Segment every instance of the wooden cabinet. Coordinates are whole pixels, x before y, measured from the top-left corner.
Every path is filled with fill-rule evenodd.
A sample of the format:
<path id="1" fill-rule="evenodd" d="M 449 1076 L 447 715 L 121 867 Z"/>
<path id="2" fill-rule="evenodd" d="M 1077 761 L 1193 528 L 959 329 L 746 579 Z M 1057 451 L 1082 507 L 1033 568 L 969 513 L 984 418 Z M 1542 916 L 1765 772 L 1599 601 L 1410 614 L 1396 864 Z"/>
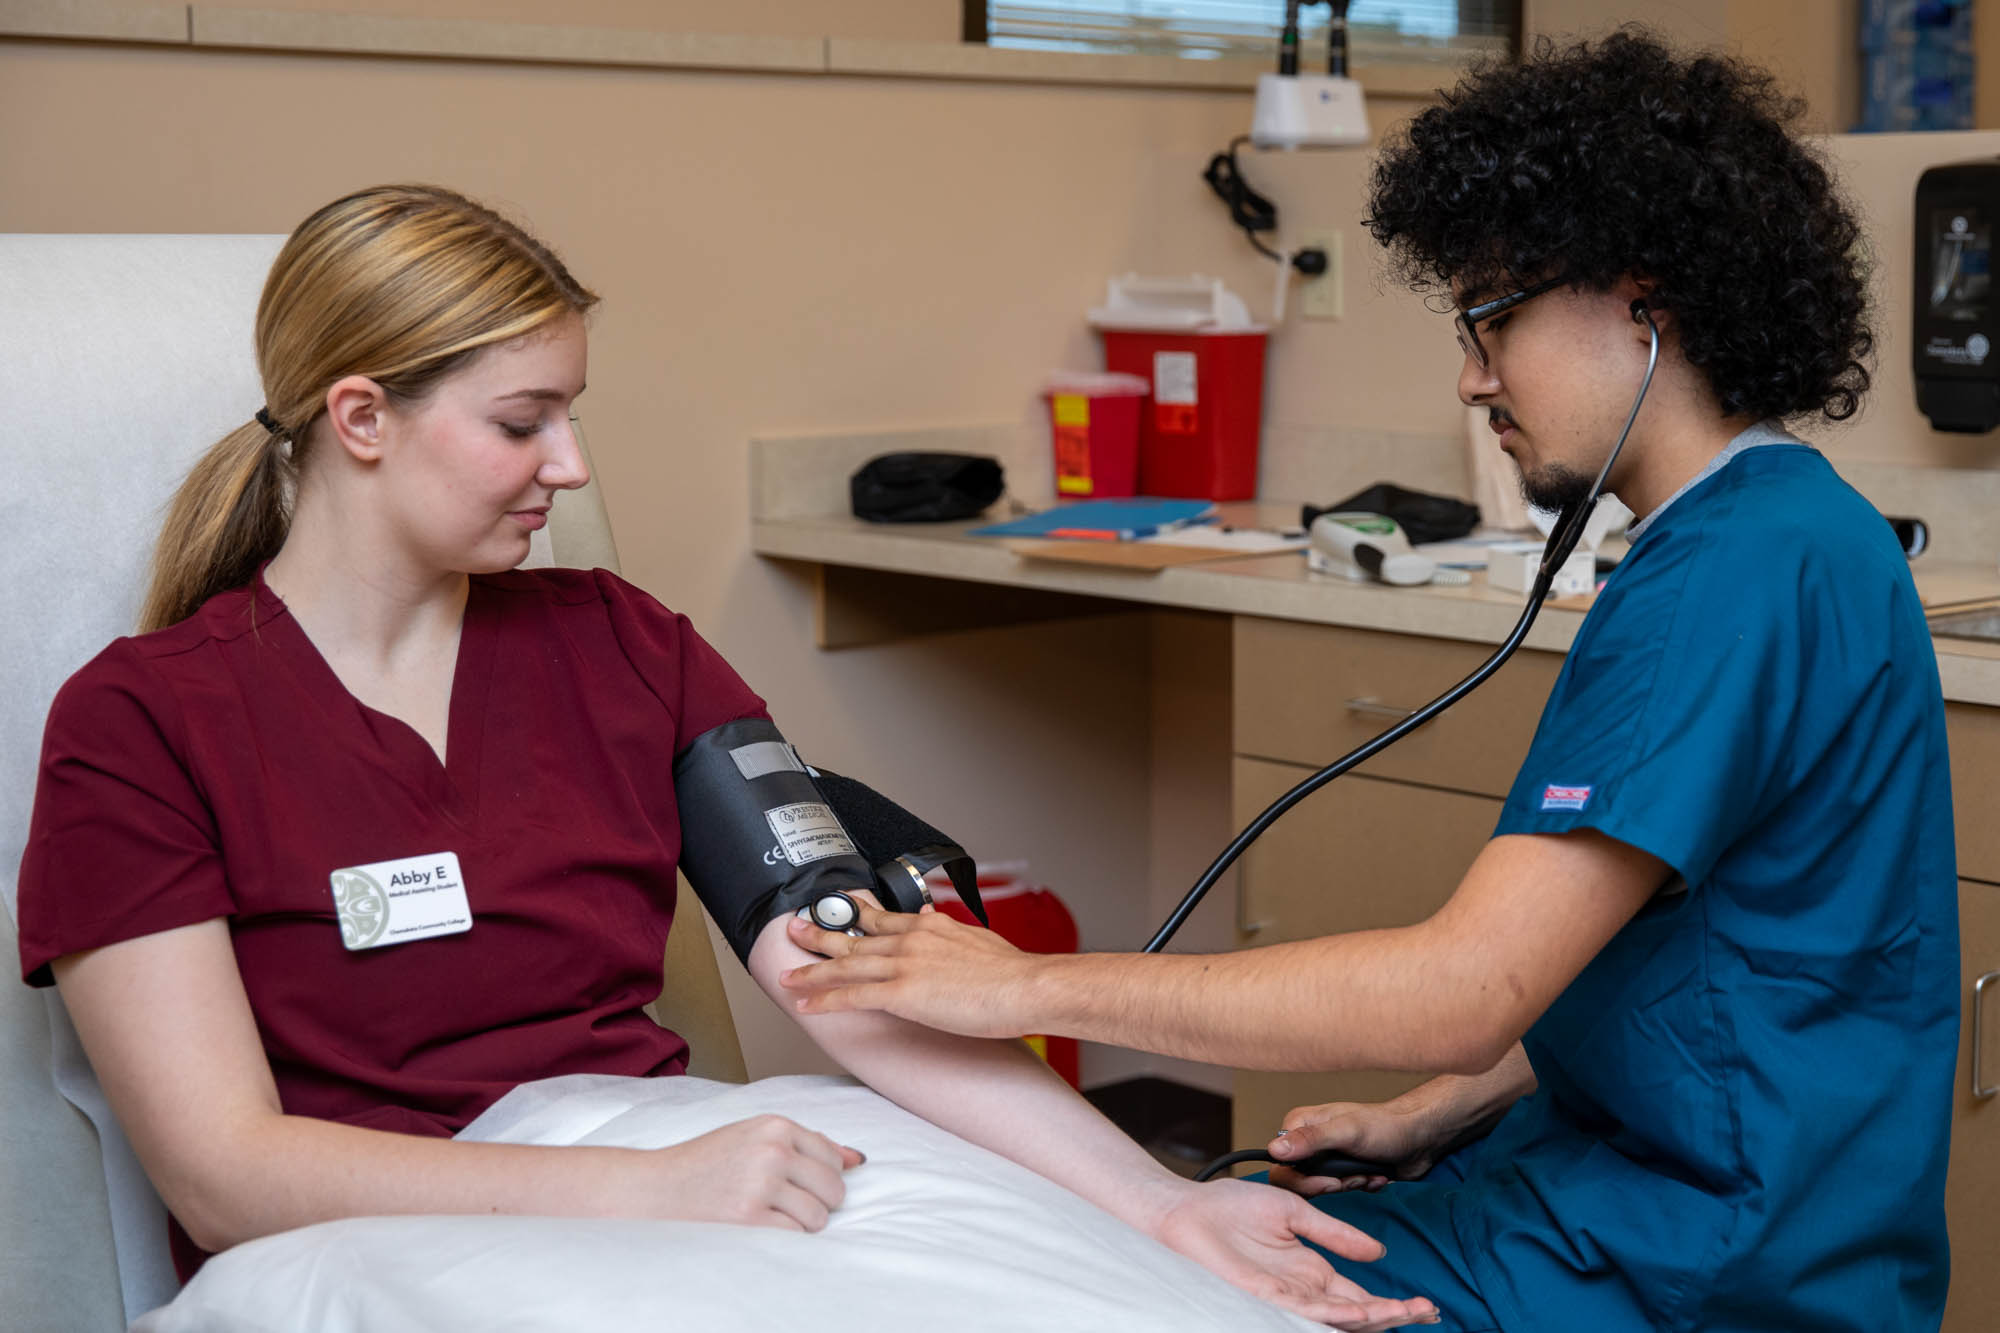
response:
<path id="1" fill-rule="evenodd" d="M 1988 985 L 1982 998 L 1973 992 L 1979 977 L 2000 971 L 2000 885 L 1960 880 L 1960 904 L 1962 1025 L 1947 1194 L 1947 1211 L 1953 1250 L 1953 1279 L 1942 1333 L 1989 1333 L 2000 1325 L 2000 1267 L 1992 1261 L 2000 1247 L 2000 1095 L 1977 1097 L 1974 1091 L 1974 1063 L 1986 1087 L 2000 1084 L 2000 979 Z M 1983 1028 L 1983 1050 L 1974 1051 L 1975 1028 Z M 1983 998 L 1983 1023 L 1976 1023 L 1974 1004 Z"/>

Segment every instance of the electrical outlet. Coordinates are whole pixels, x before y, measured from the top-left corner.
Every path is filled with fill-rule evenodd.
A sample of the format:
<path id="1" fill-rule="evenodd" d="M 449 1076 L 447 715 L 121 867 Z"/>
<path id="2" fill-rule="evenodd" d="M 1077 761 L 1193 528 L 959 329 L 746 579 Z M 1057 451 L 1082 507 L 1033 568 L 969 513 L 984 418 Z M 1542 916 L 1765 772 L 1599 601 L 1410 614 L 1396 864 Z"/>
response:
<path id="1" fill-rule="evenodd" d="M 1322 228 L 1298 234 L 1292 241 L 1296 249 L 1319 248 L 1327 255 L 1327 271 L 1316 277 L 1302 278 L 1299 305 L 1302 316 L 1309 319 L 1338 319 L 1343 317 L 1343 291 L 1342 232 L 1333 228 Z"/>

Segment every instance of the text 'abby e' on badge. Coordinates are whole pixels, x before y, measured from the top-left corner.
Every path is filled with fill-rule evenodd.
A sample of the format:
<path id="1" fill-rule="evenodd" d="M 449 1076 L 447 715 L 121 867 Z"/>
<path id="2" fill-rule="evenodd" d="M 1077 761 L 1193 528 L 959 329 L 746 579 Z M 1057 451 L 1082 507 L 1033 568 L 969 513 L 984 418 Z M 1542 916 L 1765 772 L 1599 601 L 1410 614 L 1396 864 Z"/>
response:
<path id="1" fill-rule="evenodd" d="M 469 931 L 472 924 L 469 902 L 456 854 L 448 851 L 334 870 L 329 877 L 344 947 L 352 952 Z"/>

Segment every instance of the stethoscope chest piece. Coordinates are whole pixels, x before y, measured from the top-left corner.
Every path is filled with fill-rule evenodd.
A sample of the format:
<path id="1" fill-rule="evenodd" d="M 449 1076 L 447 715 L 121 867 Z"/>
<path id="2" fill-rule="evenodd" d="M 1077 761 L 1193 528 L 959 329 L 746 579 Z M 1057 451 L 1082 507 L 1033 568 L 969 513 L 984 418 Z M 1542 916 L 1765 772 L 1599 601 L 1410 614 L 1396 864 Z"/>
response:
<path id="1" fill-rule="evenodd" d="M 859 938 L 866 934 L 858 926 L 860 915 L 859 906 L 849 894 L 836 890 L 822 894 L 806 906 L 798 909 L 797 915 L 812 922 L 818 928 Z"/>

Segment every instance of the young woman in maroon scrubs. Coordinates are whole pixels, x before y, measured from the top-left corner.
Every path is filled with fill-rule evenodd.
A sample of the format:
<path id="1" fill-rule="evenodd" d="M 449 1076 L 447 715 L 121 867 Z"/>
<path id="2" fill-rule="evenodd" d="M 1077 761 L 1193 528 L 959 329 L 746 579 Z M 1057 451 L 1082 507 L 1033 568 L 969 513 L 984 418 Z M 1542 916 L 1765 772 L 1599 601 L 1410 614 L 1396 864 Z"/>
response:
<path id="1" fill-rule="evenodd" d="M 116 641 L 67 683 L 52 708 L 19 900 L 24 975 L 60 989 L 113 1105 L 174 1218 L 184 1273 L 206 1252 L 287 1228 L 352 1215 L 491 1212 L 688 1218 L 814 1230 L 824 1225 L 860 1155 L 788 1120 L 762 1116 L 656 1151 L 473 1144 L 450 1137 L 517 1083 L 572 1072 L 667 1076 L 685 1070 L 686 1044 L 640 1012 L 658 992 L 680 838 L 670 774 L 673 755 L 699 734 L 764 705 L 684 619 L 606 571 L 516 571 L 556 494 L 588 479 L 569 414 L 586 381 L 585 315 L 596 300 L 538 240 L 483 207 L 435 187 L 373 188 L 326 205 L 293 233 L 266 280 L 255 333 L 267 404 L 198 463 L 176 498 L 162 533 L 141 635 Z M 801 1020 L 834 1058 L 895 1101 L 1068 1186 L 1241 1285 L 1339 1327 L 1382 1327 L 1431 1316 L 1429 1304 L 1377 1299 L 1341 1279 L 1295 1236 L 1365 1260 L 1378 1245 L 1288 1193 L 1236 1181 L 1194 1187 L 1161 1168 L 1016 1044 L 962 1040 L 873 1013 Z M 762 987 L 808 959 L 774 921 L 749 960 Z"/>

